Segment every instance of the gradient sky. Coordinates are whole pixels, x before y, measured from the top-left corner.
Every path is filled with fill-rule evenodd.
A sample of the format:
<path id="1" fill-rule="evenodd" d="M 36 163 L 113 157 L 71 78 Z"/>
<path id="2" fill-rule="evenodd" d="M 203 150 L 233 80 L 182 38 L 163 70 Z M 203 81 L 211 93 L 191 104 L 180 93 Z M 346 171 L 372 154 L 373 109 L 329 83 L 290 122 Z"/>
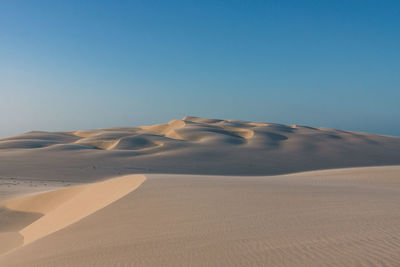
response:
<path id="1" fill-rule="evenodd" d="M 164 1 L 10 1 L 1 1 L 0 15 L 0 136 L 13 135 L 32 130 L 46 130 L 53 131 L 141 125 L 164 122 L 187 115 L 218 118 L 297 124 L 379 133 L 400 136 L 400 1 Z"/>

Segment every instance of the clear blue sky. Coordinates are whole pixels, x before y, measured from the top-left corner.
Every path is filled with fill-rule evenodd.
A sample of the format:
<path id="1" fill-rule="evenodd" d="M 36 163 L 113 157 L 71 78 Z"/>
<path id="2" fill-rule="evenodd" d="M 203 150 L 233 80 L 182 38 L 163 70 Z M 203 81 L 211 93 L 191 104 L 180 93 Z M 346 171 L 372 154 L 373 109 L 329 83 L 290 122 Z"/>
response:
<path id="1" fill-rule="evenodd" d="M 319 126 L 400 136 L 400 1 L 183 1 L 11 1 L 2 1 L 0 11 L 0 137 L 32 130 L 68 130 L 120 126 L 130 126 L 163 122 L 186 115 Z"/>

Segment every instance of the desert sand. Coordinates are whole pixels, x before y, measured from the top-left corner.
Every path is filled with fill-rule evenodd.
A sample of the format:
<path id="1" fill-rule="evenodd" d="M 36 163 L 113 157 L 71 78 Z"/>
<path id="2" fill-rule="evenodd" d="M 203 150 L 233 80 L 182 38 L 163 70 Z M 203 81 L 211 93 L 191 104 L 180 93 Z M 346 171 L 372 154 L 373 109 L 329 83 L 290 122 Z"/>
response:
<path id="1" fill-rule="evenodd" d="M 0 266 L 400 266 L 400 138 L 301 126 L 206 119 L 187 117 L 161 125 L 54 133 L 33 132 L 0 140 Z"/>
<path id="2" fill-rule="evenodd" d="M 96 130 L 82 130 L 67 132 L 31 132 L 17 136 L 0 139 L 0 178 L 32 179 L 44 181 L 62 181 L 66 183 L 88 181 L 95 181 L 125 174 L 140 173 L 204 174 L 219 175 L 274 175 L 313 170 L 351 167 L 400 165 L 400 138 L 394 137 L 296 125 L 286 125 L 270 123 L 259 123 L 230 120 L 223 120 L 186 117 L 180 120 L 173 120 L 164 124 L 139 127 L 112 128 Z"/>

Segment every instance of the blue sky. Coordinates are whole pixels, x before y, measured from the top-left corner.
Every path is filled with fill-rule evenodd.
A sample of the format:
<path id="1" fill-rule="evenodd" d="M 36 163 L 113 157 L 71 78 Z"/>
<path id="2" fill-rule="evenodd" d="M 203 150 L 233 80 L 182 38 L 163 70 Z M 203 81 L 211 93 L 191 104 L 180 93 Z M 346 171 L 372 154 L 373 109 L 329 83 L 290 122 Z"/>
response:
<path id="1" fill-rule="evenodd" d="M 32 130 L 46 130 L 53 131 L 150 124 L 190 115 L 208 117 L 309 125 L 370 132 L 400 136 L 400 1 L 337 1 L 2 1 L 0 12 L 0 136 L 12 135 Z"/>

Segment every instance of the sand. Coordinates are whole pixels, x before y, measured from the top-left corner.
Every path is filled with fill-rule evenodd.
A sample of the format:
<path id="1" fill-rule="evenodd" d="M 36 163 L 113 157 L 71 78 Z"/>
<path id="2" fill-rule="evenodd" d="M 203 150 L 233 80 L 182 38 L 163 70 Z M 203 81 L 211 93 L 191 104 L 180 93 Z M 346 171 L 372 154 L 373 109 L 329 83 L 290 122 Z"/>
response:
<path id="1" fill-rule="evenodd" d="M 400 138 L 309 127 L 185 117 L 162 125 L 55 133 L 33 132 L 0 140 L 0 227 L 0 266 L 400 266 Z"/>
<path id="2" fill-rule="evenodd" d="M 0 139 L 0 178 L 10 178 L 54 181 L 70 183 L 92 182 L 125 174 L 158 173 L 224 175 L 274 175 L 313 170 L 353 167 L 400 165 L 400 137 L 394 137 L 296 125 L 286 125 L 271 123 L 259 123 L 231 120 L 223 120 L 187 117 L 158 125 L 135 127 L 125 127 L 64 132 L 45 132 L 35 131 L 12 137 Z"/>
<path id="3" fill-rule="evenodd" d="M 7 200 L 0 203 L 2 207 L 3 223 L 2 229 L 4 241 L 1 243 L 14 243 L 1 249 L 3 253 L 20 245 L 26 245 L 38 239 L 42 238 L 67 226 L 74 223 L 104 207 L 124 196 L 138 187 L 146 178 L 142 175 L 128 175 L 100 182 L 66 188 Z M 16 242 L 15 240 L 20 238 L 22 236 L 22 242 Z M 35 214 L 36 220 L 31 220 Z M 18 235 L 15 235 L 16 230 L 19 230 Z M 26 223 L 27 219 L 29 223 Z M 21 225 L 26 227 L 18 226 Z"/>
<path id="4" fill-rule="evenodd" d="M 400 260 L 400 166 L 392 166 L 318 171 L 278 176 L 217 176 L 148 174 L 146 180 L 135 190 L 105 207 L 58 231 L 0 257 L 0 266 L 220 266 L 399 266 Z"/>
<path id="5" fill-rule="evenodd" d="M 96 183 L 86 185 L 76 186 L 64 189 L 13 199 L 0 203 L 5 208 L 18 211 L 43 214 L 44 216 L 35 221 L 18 232 L 23 236 L 24 240 L 23 244 L 25 245 L 74 223 L 117 200 L 138 187 L 146 178 L 142 175 L 127 175 L 124 176 Z"/>

